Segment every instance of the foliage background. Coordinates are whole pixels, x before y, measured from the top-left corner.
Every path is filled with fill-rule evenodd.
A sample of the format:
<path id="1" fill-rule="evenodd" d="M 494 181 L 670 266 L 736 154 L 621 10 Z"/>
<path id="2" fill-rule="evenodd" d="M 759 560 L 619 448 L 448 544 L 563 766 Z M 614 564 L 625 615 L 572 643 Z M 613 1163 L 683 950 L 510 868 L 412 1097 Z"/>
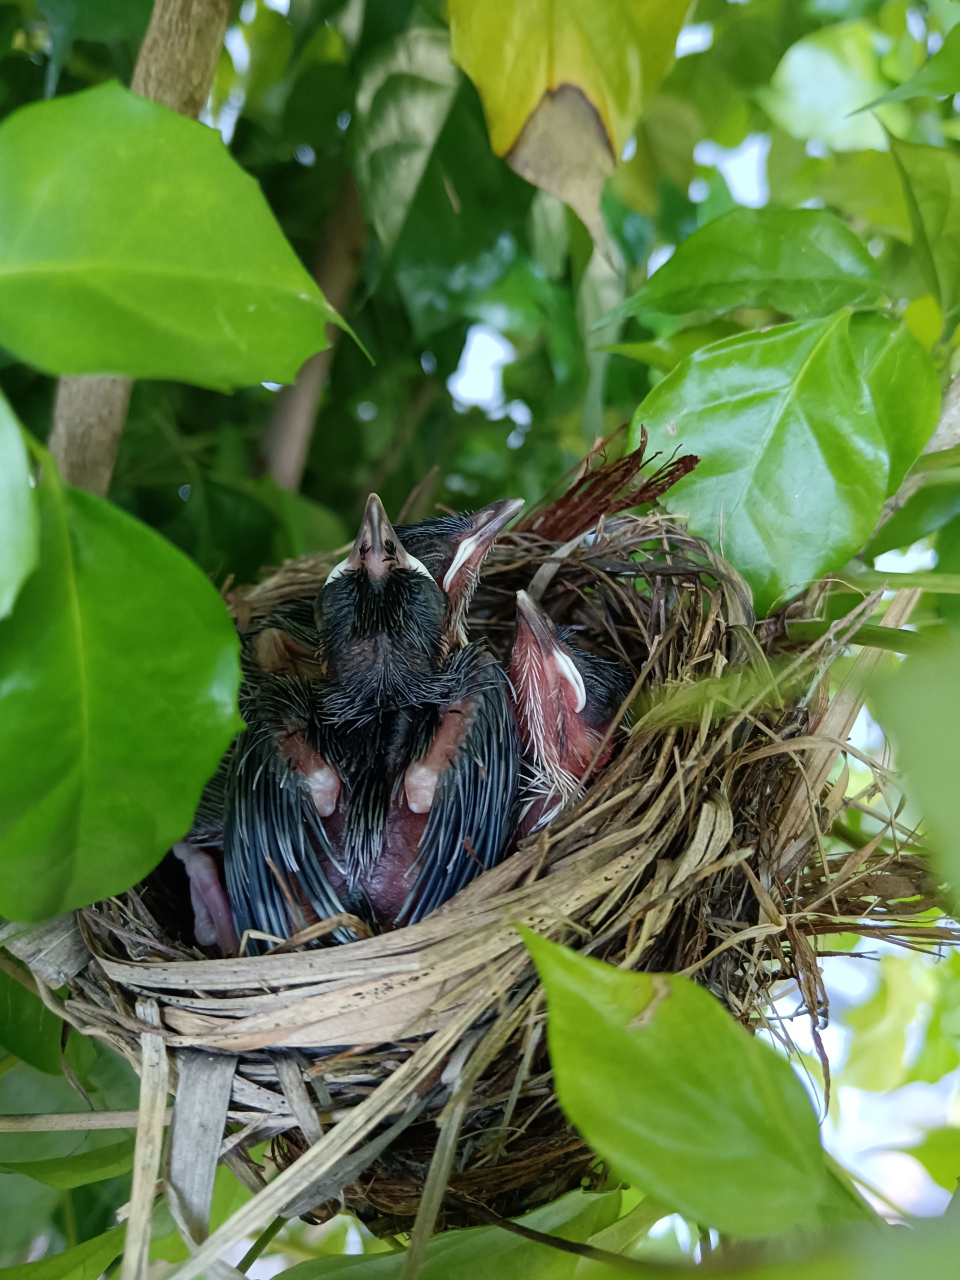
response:
<path id="1" fill-rule="evenodd" d="M 960 136 L 959 79 L 930 80 L 917 97 L 899 92 L 960 27 L 960 4 L 947 0 L 911 5 L 904 0 L 697 0 L 684 21 L 674 62 L 635 122 L 616 128 L 621 157 L 603 187 L 600 225 L 522 179 L 492 151 L 480 91 L 446 60 L 450 12 L 436 0 L 247 0 L 234 11 L 204 121 L 219 130 L 234 159 L 258 184 L 295 254 L 312 270 L 346 170 L 357 177 L 367 222 L 358 274 L 345 315 L 360 341 L 338 341 L 298 492 L 286 492 L 267 472 L 262 449 L 279 390 L 268 383 L 226 393 L 184 382 L 137 380 L 109 497 L 189 555 L 218 587 L 306 551 L 328 549 L 346 540 L 371 488 L 394 514 L 432 466 L 438 467 L 434 501 L 470 508 L 507 494 L 536 499 L 601 436 L 630 420 L 643 401 L 660 447 L 672 447 L 675 403 L 689 405 L 690 382 L 669 381 L 681 360 L 712 342 L 794 320 L 814 324 L 860 297 L 835 297 L 818 312 L 770 291 L 702 312 L 668 302 L 665 263 L 690 236 L 741 206 L 832 210 L 855 235 L 891 324 L 903 322 L 946 387 L 960 364 L 955 337 L 959 273 L 947 271 L 949 243 L 932 266 L 897 172 L 896 143 L 933 148 L 949 172 Z M 960 1110 L 955 1099 L 960 1040 L 960 973 L 956 960 L 885 954 L 842 1012 L 835 1034 L 835 1142 L 841 1147 L 852 1109 L 897 1089 L 891 1111 L 915 1106 L 916 1125 L 893 1130 L 902 1192 L 923 1186 L 925 1212 L 942 1206 L 919 1168 L 947 1193 L 960 1175 Z M 82 1244 L 106 1233 L 130 1190 L 118 1135 L 2 1136 L 0 1149 L 0 1261 L 10 1266 Z M 0 6 L 0 113 L 116 80 L 129 83 L 150 0 L 26 0 Z M 81 1104 L 61 1066 L 61 1028 L 18 984 L 5 957 L 0 979 L 0 1112 L 74 1110 Z M 945 464 L 870 543 L 857 571 L 891 565 L 878 557 L 925 542 L 901 568 L 960 570 L 960 476 Z M 596 1220 L 583 1229 L 609 1246 L 658 1257 L 708 1250 L 710 1234 L 660 1212 L 633 1218 L 634 1231 Z M 0 352 L 0 389 L 38 444 L 49 435 L 56 379 L 9 352 Z M 137 1082 L 113 1056 L 72 1036 L 65 1046 L 66 1065 L 98 1108 L 135 1107 Z M 276 1245 L 290 1262 L 382 1245 L 340 1220 L 328 1231 L 293 1228 Z M 12 1165 L 99 1152 L 99 1181 L 50 1186 Z M 954 625 L 957 593 L 932 577 L 914 619 L 930 635 Z M 390 159 L 390 120 L 397 115 L 412 123 L 420 176 L 412 185 Z M 487 395 L 466 396 L 484 369 L 484 347 L 501 353 Z M 225 1175 L 217 1186 L 217 1214 L 225 1218 L 242 1193 Z M 157 1220 L 155 1257 L 179 1258 L 168 1221 Z M 831 547 L 837 571 L 874 527 L 869 511 L 858 542 Z M 881 755 L 885 745 L 865 718 L 860 741 Z M 797 1032 L 801 1063 L 813 1073 L 809 1046 Z M 884 94 L 889 101 L 874 114 L 855 111 Z M 629 1192 L 620 1209 L 637 1213 L 639 1195 Z M 830 410 L 831 385 L 817 392 Z"/>

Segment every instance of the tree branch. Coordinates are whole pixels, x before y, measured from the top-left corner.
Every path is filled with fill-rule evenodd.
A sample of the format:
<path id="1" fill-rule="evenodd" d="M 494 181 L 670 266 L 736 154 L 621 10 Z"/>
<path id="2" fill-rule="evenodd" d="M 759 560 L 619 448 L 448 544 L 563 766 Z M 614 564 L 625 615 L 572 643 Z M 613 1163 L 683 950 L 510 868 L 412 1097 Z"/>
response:
<path id="1" fill-rule="evenodd" d="M 131 85 L 132 90 L 191 118 L 196 118 L 209 95 L 230 12 L 231 0 L 155 0 L 150 23 L 138 55 Z M 107 492 L 127 412 L 134 379 L 123 377 L 80 376 L 60 379 L 54 407 L 54 420 L 49 445 L 64 481 L 104 496 Z"/>
<path id="2" fill-rule="evenodd" d="M 327 325 L 329 348 L 311 357 L 301 368 L 295 384 L 279 392 L 262 445 L 262 455 L 266 470 L 282 488 L 295 492 L 299 490 L 307 458 L 320 398 L 333 358 L 341 331 L 337 326 Z M 353 176 L 348 170 L 343 170 L 334 202 L 325 224 L 313 274 L 326 299 L 335 310 L 343 314 L 353 290 L 368 232 Z"/>

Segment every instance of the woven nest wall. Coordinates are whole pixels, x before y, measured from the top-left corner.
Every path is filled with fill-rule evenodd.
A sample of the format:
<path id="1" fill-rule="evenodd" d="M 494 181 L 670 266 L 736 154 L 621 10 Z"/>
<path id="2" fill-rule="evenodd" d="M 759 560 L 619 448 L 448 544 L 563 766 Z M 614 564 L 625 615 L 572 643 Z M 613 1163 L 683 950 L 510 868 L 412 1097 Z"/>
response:
<path id="1" fill-rule="evenodd" d="M 851 930 L 905 941 L 954 936 L 915 919 L 936 903 L 923 858 L 892 815 L 878 838 L 857 851 L 822 838 L 847 805 L 866 805 L 872 796 L 845 797 L 846 777 L 827 782 L 861 703 L 856 691 L 869 653 L 829 702 L 829 666 L 874 598 L 804 651 L 788 644 L 782 619 L 756 626 L 746 585 L 731 567 L 677 524 L 655 514 L 601 520 L 589 537 L 563 541 L 548 517 L 503 537 L 489 558 L 471 611 L 471 631 L 503 659 L 512 639 L 515 592 L 521 587 L 538 596 L 553 618 L 574 625 L 581 644 L 630 664 L 635 723 L 609 762 L 552 823 L 420 924 L 345 945 L 289 949 L 242 959 L 212 959 L 165 927 L 153 882 L 77 914 L 89 956 L 59 1011 L 84 1032 L 103 1037 L 141 1069 L 145 1033 L 163 1044 L 173 1076 L 224 1080 L 215 1151 L 259 1194 L 253 1226 L 278 1212 L 324 1220 L 345 1206 L 380 1235 L 409 1230 L 424 1200 L 438 1227 L 471 1225 L 480 1209 L 510 1217 L 598 1178 L 594 1158 L 557 1107 L 545 1048 L 543 994 L 514 926 L 519 923 L 624 968 L 685 973 L 708 987 L 745 1026 L 763 1026 L 773 984 L 795 978 L 815 1024 L 828 1013 L 816 956 L 835 933 Z M 240 631 L 287 599 L 316 592 L 334 557 L 307 557 L 230 599 Z M 268 1185 L 245 1151 L 267 1137 L 283 1172 Z M 890 624 L 901 625 L 914 601 L 906 593 L 890 606 Z M 740 698 L 730 699 L 731 673 L 744 676 Z"/>

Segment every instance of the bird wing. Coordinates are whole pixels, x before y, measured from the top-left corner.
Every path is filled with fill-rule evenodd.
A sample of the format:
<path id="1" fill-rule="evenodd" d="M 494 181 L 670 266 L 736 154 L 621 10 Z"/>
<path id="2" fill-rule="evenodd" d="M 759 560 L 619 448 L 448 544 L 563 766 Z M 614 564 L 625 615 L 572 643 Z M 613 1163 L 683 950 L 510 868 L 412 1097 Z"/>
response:
<path id="1" fill-rule="evenodd" d="M 330 854 L 330 846 L 305 777 L 287 765 L 272 734 L 257 734 L 249 729 L 238 739 L 226 788 L 224 848 L 227 889 L 240 936 L 248 929 L 258 929 L 284 939 L 307 925 L 299 906 L 299 890 L 322 920 L 345 910 L 321 869 L 317 853 Z M 341 940 L 351 940 L 353 935 L 346 932 Z"/>
<path id="2" fill-rule="evenodd" d="M 479 655 L 472 685 L 454 715 L 466 711 L 470 718 L 453 757 L 440 774 L 419 848 L 417 877 L 397 920 L 397 924 L 413 924 L 440 906 L 478 875 L 496 865 L 506 851 L 515 820 L 519 767 L 519 744 L 515 722 L 508 702 L 506 676 L 488 655 Z"/>

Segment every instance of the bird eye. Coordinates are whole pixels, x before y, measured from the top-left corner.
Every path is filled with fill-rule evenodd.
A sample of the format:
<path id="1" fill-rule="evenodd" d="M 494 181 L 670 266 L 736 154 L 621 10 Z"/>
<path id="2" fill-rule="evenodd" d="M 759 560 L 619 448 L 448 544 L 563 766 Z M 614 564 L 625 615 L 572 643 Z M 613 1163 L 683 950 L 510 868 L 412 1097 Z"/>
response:
<path id="1" fill-rule="evenodd" d="M 347 569 L 349 563 L 348 559 L 344 559 L 331 570 L 324 583 L 324 587 L 343 575 Z"/>

